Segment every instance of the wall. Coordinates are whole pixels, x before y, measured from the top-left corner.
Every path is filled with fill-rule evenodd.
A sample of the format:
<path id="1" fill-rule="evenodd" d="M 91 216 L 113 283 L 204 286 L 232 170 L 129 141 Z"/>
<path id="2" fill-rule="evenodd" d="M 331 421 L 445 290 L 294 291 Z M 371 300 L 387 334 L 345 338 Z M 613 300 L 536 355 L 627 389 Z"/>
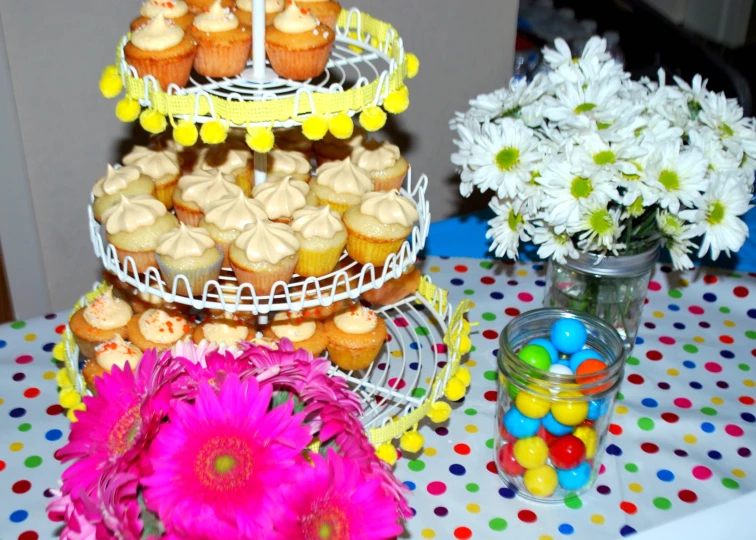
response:
<path id="1" fill-rule="evenodd" d="M 85 209 L 92 183 L 104 172 L 105 163 L 117 159 L 132 135 L 131 127 L 120 124 L 113 115 L 114 102 L 101 98 L 96 85 L 102 68 L 113 61 L 117 39 L 137 11 L 139 1 L 95 0 L 0 0 L 0 16 L 3 26 L 42 252 L 52 308 L 56 310 L 66 309 L 90 286 L 100 270 L 90 248 Z M 354 5 L 382 19 L 392 21 L 404 38 L 407 48 L 419 56 L 422 65 L 420 74 L 410 85 L 413 106 L 394 123 L 391 137 L 406 150 L 414 170 L 427 173 L 431 180 L 431 207 L 435 220 L 457 212 L 458 198 L 449 157 L 454 147 L 447 124 L 454 111 L 464 109 L 468 98 L 502 85 L 511 72 L 518 0 L 353 0 Z"/>

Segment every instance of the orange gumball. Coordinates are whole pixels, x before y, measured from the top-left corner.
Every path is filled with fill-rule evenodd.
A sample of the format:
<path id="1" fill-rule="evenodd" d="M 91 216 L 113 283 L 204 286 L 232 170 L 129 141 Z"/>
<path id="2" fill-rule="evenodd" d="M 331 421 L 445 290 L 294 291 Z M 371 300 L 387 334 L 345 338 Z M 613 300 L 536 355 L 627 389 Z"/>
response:
<path id="1" fill-rule="evenodd" d="M 581 363 L 575 374 L 579 377 L 578 382 L 580 384 L 589 385 L 599 381 L 603 378 L 600 374 L 591 378 L 587 376 L 601 371 L 607 368 L 607 365 L 602 361 L 595 359 L 588 359 Z M 604 391 L 611 385 L 606 384 L 591 388 L 585 389 L 581 388 L 581 391 L 585 394 L 589 395 L 598 393 Z"/>

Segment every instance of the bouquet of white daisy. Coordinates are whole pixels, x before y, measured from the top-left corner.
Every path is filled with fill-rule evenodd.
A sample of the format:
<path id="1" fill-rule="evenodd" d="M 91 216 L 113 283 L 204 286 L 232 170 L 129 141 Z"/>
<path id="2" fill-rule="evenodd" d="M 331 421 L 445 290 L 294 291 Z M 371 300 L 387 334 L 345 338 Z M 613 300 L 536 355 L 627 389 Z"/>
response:
<path id="1" fill-rule="evenodd" d="M 745 118 L 737 101 L 706 89 L 707 81 L 697 74 L 690 85 L 676 77 L 670 85 L 660 69 L 657 82 L 645 78 L 635 82 L 607 53 L 605 40 L 595 37 L 588 42 L 581 57 L 573 59 L 569 46 L 561 39 L 543 53 L 550 72 L 537 75 L 531 83 L 522 79 L 494 92 L 472 99 L 468 112 L 457 113 L 451 124 L 459 150 L 452 155 L 452 162 L 460 168 L 462 196 L 468 197 L 475 189 L 492 192 L 491 207 L 497 216 L 489 222 L 488 237 L 494 239 L 490 250 L 500 257 L 517 258 L 521 242 L 531 240 L 538 245 L 538 255 L 561 263 L 587 252 L 601 257 L 641 253 L 659 244 L 669 250 L 675 269 L 692 268 L 691 254 L 697 248 L 699 257 L 709 253 L 713 259 L 741 248 L 749 232 L 741 217 L 751 206 L 756 160 L 756 131 L 753 118 Z"/>

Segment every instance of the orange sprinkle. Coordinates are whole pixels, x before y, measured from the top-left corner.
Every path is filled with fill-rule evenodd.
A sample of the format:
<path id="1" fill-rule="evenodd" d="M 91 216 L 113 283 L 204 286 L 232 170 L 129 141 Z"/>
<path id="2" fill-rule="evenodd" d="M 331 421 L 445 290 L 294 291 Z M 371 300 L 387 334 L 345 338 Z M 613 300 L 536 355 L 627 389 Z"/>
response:
<path id="1" fill-rule="evenodd" d="M 188 334 L 190 330 L 190 329 L 188 325 L 184 325 L 183 328 L 183 332 L 184 334 Z"/>

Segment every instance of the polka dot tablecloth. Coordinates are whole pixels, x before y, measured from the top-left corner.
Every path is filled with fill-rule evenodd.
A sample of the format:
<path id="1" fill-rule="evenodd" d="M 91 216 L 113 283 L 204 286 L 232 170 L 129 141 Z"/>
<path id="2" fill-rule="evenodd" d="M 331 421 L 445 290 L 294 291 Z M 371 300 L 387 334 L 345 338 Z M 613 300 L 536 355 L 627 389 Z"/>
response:
<path id="1" fill-rule="evenodd" d="M 418 455 L 403 455 L 397 465 L 397 475 L 411 490 L 410 503 L 417 515 L 408 523 L 408 536 L 414 539 L 492 539 L 513 535 L 523 540 L 554 540 L 564 538 L 622 538 L 735 498 L 755 488 L 756 431 L 756 278 L 704 270 L 679 275 L 659 266 L 651 285 L 638 342 L 629 361 L 619 400 L 616 405 L 602 474 L 591 491 L 565 506 L 538 505 L 522 501 L 499 481 L 492 459 L 496 389 L 496 353 L 500 331 L 513 316 L 541 305 L 546 272 L 541 264 L 507 264 L 476 260 L 429 257 L 420 266 L 437 284 L 450 290 L 453 303 L 467 297 L 475 303 L 469 320 L 481 322 L 472 335 L 474 349 L 467 364 L 473 375 L 471 390 L 444 425 L 422 427 L 426 448 Z M 0 536 L 3 540 L 53 538 L 57 526 L 47 520 L 44 508 L 63 468 L 52 455 L 65 442 L 68 423 L 57 402 L 51 353 L 66 316 L 61 314 L 0 326 Z"/>

